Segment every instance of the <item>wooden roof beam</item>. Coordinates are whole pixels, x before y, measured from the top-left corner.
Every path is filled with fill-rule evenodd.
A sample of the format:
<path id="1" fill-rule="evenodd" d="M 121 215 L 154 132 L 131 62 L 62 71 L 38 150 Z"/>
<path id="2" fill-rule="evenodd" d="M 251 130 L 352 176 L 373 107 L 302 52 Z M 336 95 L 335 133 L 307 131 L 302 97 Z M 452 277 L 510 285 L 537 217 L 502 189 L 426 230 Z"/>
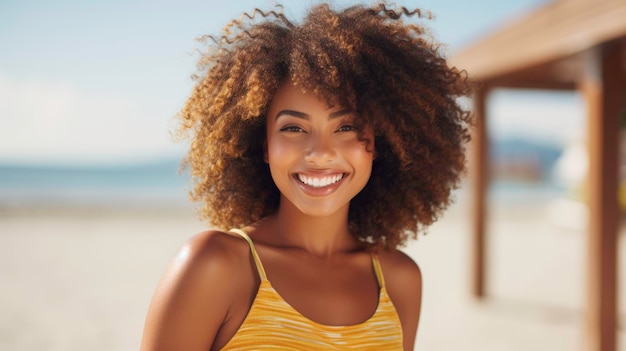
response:
<path id="1" fill-rule="evenodd" d="M 552 62 L 564 57 L 568 57 L 597 45 L 623 36 L 626 30 L 626 0 L 571 1 L 561 0 L 546 5 L 535 12 L 509 24 L 485 39 L 454 55 L 450 59 L 451 64 L 470 73 L 470 78 L 481 81 L 516 72 L 548 62 Z"/>

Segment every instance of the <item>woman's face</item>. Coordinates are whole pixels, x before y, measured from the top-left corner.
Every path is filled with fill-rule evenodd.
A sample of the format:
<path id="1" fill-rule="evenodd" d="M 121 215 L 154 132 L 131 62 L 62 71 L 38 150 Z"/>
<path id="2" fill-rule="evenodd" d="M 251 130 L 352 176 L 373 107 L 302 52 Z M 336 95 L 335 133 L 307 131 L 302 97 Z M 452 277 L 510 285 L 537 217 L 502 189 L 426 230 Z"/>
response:
<path id="1" fill-rule="evenodd" d="M 281 207 L 287 201 L 305 214 L 312 216 L 327 216 L 348 208 L 350 200 L 362 190 L 368 181 L 372 169 L 374 142 L 373 132 L 369 130 L 363 131 L 363 140 L 359 140 L 357 130 L 353 123 L 354 115 L 349 111 L 338 107 L 330 108 L 311 93 L 305 94 L 288 80 L 278 90 L 269 107 L 267 118 L 267 144 L 266 161 L 269 165 L 272 177 L 281 193 Z"/>

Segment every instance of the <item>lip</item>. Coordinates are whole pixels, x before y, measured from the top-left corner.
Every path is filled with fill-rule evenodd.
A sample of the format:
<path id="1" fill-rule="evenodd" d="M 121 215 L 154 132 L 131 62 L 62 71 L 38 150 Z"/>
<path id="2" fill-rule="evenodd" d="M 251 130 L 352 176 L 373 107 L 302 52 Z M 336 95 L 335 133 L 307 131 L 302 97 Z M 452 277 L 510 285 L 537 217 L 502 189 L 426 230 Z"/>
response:
<path id="1" fill-rule="evenodd" d="M 318 171 L 314 172 L 298 172 L 293 174 L 292 177 L 298 186 L 302 191 L 308 195 L 313 196 L 325 196 L 330 194 L 334 192 L 343 182 L 347 178 L 349 174 L 345 172 L 337 171 Z M 342 175 L 342 178 L 336 182 L 323 187 L 314 187 L 306 184 L 300 181 L 298 177 L 299 174 L 309 177 L 318 178 L 329 177 L 331 176 Z"/>

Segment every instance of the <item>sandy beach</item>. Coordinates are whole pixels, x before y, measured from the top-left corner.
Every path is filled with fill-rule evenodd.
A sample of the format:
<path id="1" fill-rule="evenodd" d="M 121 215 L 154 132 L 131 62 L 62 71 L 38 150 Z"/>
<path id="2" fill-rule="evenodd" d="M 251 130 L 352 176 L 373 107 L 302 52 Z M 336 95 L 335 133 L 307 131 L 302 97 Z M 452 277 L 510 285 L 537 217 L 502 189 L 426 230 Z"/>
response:
<path id="1" fill-rule="evenodd" d="M 168 262 L 186 238 L 207 228 L 190 209 L 59 209 L 0 209 L 0 350 L 15 351 L 138 350 L 144 318 L 153 290 Z M 453 206 L 429 232 L 404 249 L 421 267 L 424 279 L 423 311 L 415 350 L 439 351 L 466 350 L 470 351 L 535 350 L 565 351 L 582 350 L 582 326 L 584 291 L 585 236 L 583 231 L 558 226 L 546 220 L 545 207 L 540 205 L 492 206 L 489 242 L 488 298 L 478 302 L 469 295 L 469 226 L 467 206 L 461 203 Z M 619 350 L 626 351 L 626 294 L 620 293 Z M 619 287 L 626 293 L 626 239 L 622 230 L 620 245 Z"/>

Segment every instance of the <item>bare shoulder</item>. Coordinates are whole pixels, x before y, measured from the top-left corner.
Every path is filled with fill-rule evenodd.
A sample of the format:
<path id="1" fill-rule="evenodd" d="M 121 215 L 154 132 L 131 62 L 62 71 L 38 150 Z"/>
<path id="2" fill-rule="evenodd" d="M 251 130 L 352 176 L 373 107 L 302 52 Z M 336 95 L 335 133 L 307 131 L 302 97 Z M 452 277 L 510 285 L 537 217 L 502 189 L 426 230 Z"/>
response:
<path id="1" fill-rule="evenodd" d="M 198 264 L 201 267 L 208 268 L 223 269 L 232 268 L 230 264 L 239 264 L 237 260 L 241 258 L 241 255 L 246 253 L 248 249 L 247 243 L 236 236 L 216 230 L 209 230 L 195 235 L 188 239 L 179 250 L 176 256 L 177 260 L 192 267 Z M 204 265 L 200 263 L 211 263 L 211 265 Z"/>
<path id="2" fill-rule="evenodd" d="M 209 350 L 219 328 L 227 316 L 228 310 L 232 302 L 233 293 L 237 288 L 237 271 L 241 269 L 241 261 L 247 254 L 245 241 L 219 231 L 206 231 L 190 238 L 178 251 L 166 270 L 153 296 L 146 320 L 141 350 L 145 351 L 182 349 L 189 350 Z"/>
<path id="3" fill-rule="evenodd" d="M 390 298 L 393 302 L 401 322 L 403 331 L 404 347 L 405 350 L 413 350 L 421 310 L 422 288 L 422 274 L 420 269 L 416 262 L 400 250 L 393 249 L 381 251 L 378 254 L 384 274 L 386 288 Z"/>
<path id="4" fill-rule="evenodd" d="M 241 258 L 247 254 L 247 244 L 241 239 L 217 230 L 213 230 L 200 233 L 190 238 L 182 245 L 169 265 L 164 278 L 174 278 L 178 286 L 184 283 L 195 284 L 208 284 L 213 286 L 218 283 L 223 289 L 227 289 L 231 279 L 221 279 L 231 277 L 235 270 L 241 268 Z"/>
<path id="5" fill-rule="evenodd" d="M 419 267 L 414 260 L 402 251 L 395 249 L 390 249 L 388 250 L 383 250 L 378 253 L 381 263 L 384 268 L 384 273 L 387 285 L 397 285 L 394 283 L 401 283 L 400 286 L 406 286 L 406 283 L 414 283 L 410 285 L 421 285 L 421 272 Z"/>

